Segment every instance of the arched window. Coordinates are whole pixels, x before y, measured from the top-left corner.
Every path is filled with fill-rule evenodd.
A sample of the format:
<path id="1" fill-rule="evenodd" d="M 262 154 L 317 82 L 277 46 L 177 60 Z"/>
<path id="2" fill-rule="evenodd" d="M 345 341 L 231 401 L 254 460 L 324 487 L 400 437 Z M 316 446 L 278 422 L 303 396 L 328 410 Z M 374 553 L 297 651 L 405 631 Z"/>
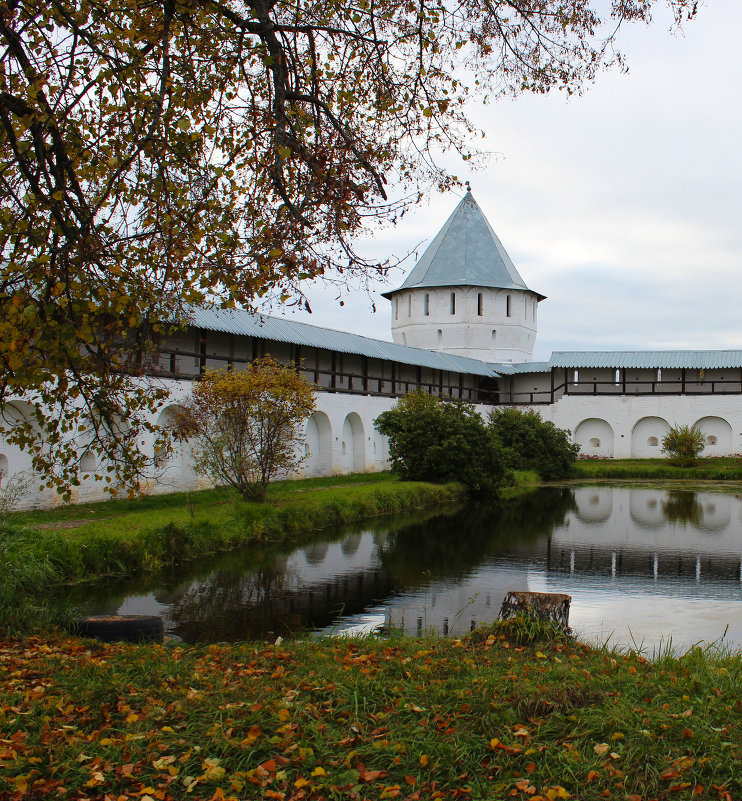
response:
<path id="1" fill-rule="evenodd" d="M 647 445 L 651 447 L 658 447 L 659 443 L 658 438 L 655 436 L 650 436 L 647 441 Z"/>
<path id="2" fill-rule="evenodd" d="M 509 317 L 511 316 L 511 296 L 507 294 L 506 299 L 506 316 Z"/>
<path id="3" fill-rule="evenodd" d="M 717 443 L 717 437 L 713 435 L 709 435 L 708 437 L 707 435 L 705 442 L 706 446 L 715 446 Z"/>
<path id="4" fill-rule="evenodd" d="M 477 316 L 483 316 L 483 294 L 478 292 L 477 299 Z"/>
<path id="5" fill-rule="evenodd" d="M 424 314 L 425 316 L 429 316 L 430 312 L 430 297 L 429 293 L 425 293 L 424 298 Z"/>
<path id="6" fill-rule="evenodd" d="M 590 446 L 593 448 L 599 448 L 601 443 L 599 438 L 595 437 L 590 439 Z"/>
<path id="7" fill-rule="evenodd" d="M 442 330 L 438 328 L 437 335 L 437 347 L 441 348 L 442 344 Z"/>
<path id="8" fill-rule="evenodd" d="M 496 330 L 492 330 L 491 335 L 491 344 L 493 348 L 496 344 L 496 338 L 497 334 Z"/>
<path id="9" fill-rule="evenodd" d="M 451 315 L 455 315 L 456 309 L 456 295 L 453 291 L 450 295 L 450 313 Z"/>

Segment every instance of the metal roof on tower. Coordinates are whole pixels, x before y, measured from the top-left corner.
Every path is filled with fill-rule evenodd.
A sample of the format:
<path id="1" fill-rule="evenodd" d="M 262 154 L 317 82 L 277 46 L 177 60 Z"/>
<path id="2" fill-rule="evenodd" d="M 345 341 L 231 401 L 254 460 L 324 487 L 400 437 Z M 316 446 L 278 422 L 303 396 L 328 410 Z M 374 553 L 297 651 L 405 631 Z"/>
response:
<path id="1" fill-rule="evenodd" d="M 381 293 L 388 298 L 400 290 L 430 287 L 469 286 L 533 291 L 527 287 L 469 189 L 401 286 L 397 289 Z M 534 292 L 540 301 L 546 296 Z"/>

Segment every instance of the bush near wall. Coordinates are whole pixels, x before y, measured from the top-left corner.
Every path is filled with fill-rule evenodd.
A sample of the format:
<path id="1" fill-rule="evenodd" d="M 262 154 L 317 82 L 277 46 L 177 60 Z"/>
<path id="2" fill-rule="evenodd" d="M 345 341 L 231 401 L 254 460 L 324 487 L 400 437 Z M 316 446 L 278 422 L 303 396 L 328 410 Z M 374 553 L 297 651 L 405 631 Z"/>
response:
<path id="1" fill-rule="evenodd" d="M 426 393 L 416 392 L 403 396 L 392 409 L 382 413 L 375 421 L 375 426 L 380 433 L 388 437 L 392 471 L 405 480 L 426 481 L 441 483 L 454 481 L 464 484 L 470 491 L 485 492 L 494 490 L 505 482 L 505 472 L 501 448 L 491 429 L 487 427 L 481 415 L 469 404 L 442 400 Z"/>
<path id="2" fill-rule="evenodd" d="M 506 467 L 512 470 L 535 470 L 542 480 L 549 481 L 561 479 L 568 476 L 577 457 L 579 446 L 571 442 L 570 431 L 556 427 L 552 422 L 543 420 L 538 412 L 524 411 L 510 407 L 492 410 L 489 417 L 489 429 L 495 435 L 502 446 Z"/>

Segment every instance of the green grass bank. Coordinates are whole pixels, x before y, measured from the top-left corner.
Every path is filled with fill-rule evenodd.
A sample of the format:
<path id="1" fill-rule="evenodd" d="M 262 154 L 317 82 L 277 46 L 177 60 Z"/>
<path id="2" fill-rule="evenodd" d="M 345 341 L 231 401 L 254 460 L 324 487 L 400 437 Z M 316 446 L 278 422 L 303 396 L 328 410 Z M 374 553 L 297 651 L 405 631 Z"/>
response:
<path id="1" fill-rule="evenodd" d="M 63 638 L 0 641 L 0 798 L 141 799 L 211 801 L 349 799 L 427 801 L 431 799 L 560 799 L 635 801 L 708 798 L 729 801 L 742 797 L 742 706 L 739 700 L 742 658 L 730 655 L 711 655 L 697 649 L 680 658 L 664 656 L 651 663 L 640 656 L 593 649 L 565 639 L 530 640 L 528 627 L 498 625 L 461 639 L 309 639 L 273 644 L 213 645 L 196 648 L 110 645 Z"/>
<path id="2" fill-rule="evenodd" d="M 301 541 L 319 530 L 398 512 L 452 504 L 463 499 L 463 489 L 457 485 L 438 485 L 397 481 L 385 474 L 275 483 L 270 489 L 268 501 L 263 504 L 238 501 L 230 491 L 220 490 L 145 497 L 132 501 L 114 501 L 11 515 L 0 533 L 0 559 L 5 567 L 0 589 L 0 628 L 21 629 L 34 620 L 54 619 L 43 613 L 43 590 L 49 587 L 161 569 L 166 566 L 225 550 L 254 545 L 263 547 Z"/>
<path id="3" fill-rule="evenodd" d="M 571 477 L 575 479 L 591 480 L 598 479 L 646 479 L 700 481 L 742 481 L 742 459 L 730 457 L 699 459 L 696 465 L 682 468 L 671 465 L 667 459 L 581 459 L 573 464 Z"/>

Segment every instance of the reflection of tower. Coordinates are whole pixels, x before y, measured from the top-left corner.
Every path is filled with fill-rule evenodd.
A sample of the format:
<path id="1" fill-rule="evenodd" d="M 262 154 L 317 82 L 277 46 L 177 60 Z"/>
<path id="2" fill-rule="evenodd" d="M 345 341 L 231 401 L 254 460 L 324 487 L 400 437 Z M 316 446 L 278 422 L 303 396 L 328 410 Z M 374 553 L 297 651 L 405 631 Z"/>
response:
<path id="1" fill-rule="evenodd" d="M 471 193 L 467 192 L 463 198 L 399 289 L 382 294 L 392 301 L 392 333 L 395 342 L 494 362 L 522 362 L 531 360 L 537 331 L 537 304 L 545 297 L 527 287 Z"/>

